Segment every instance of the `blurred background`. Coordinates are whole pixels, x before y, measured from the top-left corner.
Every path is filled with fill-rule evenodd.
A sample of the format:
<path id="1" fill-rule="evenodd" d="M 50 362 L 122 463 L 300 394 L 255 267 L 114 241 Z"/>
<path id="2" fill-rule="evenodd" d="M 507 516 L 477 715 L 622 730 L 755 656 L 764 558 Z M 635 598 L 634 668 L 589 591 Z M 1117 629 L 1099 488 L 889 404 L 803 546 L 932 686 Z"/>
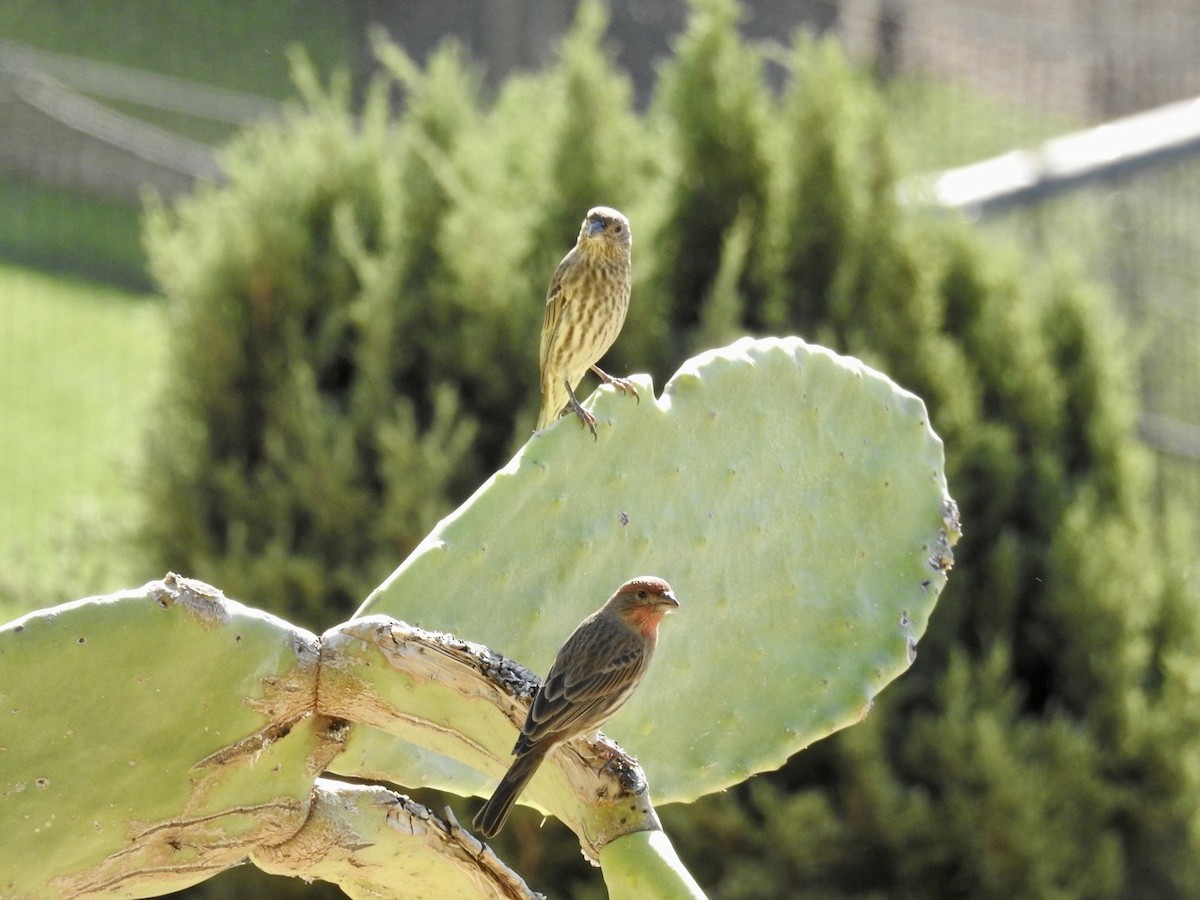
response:
<path id="1" fill-rule="evenodd" d="M 659 386 L 689 353 L 747 332 L 792 332 L 862 356 L 925 397 L 950 453 L 950 488 L 963 504 L 967 540 L 918 665 L 868 722 L 720 798 L 666 815 L 686 862 L 715 897 L 1185 897 L 1200 889 L 1197 748 L 1196 543 L 1200 488 L 1200 9 L 1192 0 L 642 0 L 417 0 L 210 0 L 206 3 L 7 0 L 0 14 L 0 617 L 145 582 L 172 567 L 318 630 L 344 617 L 422 536 L 521 444 L 533 422 L 537 325 L 546 281 L 590 204 L 610 202 L 630 212 L 637 235 L 635 309 L 615 353 L 619 370 L 652 370 Z M 550 895 L 602 896 L 568 837 L 530 818 L 510 836 L 508 860 Z M 243 869 L 192 890 L 190 896 L 339 896 L 333 889 L 258 878 Z M 463 352 L 469 335 L 486 335 L 486 350 Z"/>

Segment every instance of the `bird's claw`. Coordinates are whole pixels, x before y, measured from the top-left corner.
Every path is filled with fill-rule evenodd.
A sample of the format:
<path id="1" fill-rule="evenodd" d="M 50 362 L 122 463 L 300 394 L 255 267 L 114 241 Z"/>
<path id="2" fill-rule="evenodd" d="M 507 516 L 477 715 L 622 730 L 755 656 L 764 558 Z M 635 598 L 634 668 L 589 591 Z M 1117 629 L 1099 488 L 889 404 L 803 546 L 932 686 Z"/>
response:
<path id="1" fill-rule="evenodd" d="M 602 773 L 617 775 L 619 769 L 623 768 L 627 760 L 624 754 L 618 747 L 610 746 L 605 743 L 598 744 L 603 749 L 601 754 L 605 759 L 599 770 Z"/>
<path id="2" fill-rule="evenodd" d="M 599 735 L 593 746 L 599 749 L 599 754 L 604 760 L 597 773 L 601 775 L 609 775 L 615 778 L 629 790 L 635 790 L 644 783 L 644 778 L 636 763 L 624 752 L 622 748 L 610 739 Z"/>
<path id="3" fill-rule="evenodd" d="M 596 420 L 592 414 L 583 408 L 576 398 L 572 396 L 569 402 L 569 407 L 580 418 L 581 422 L 589 428 L 595 441 L 597 439 Z"/>
<path id="4" fill-rule="evenodd" d="M 640 398 L 635 385 L 631 379 L 623 378 L 609 375 L 594 364 L 591 369 L 596 376 L 605 384 L 611 385 L 624 394 L 630 394 L 634 396 L 636 401 L 640 404 Z"/>
<path id="5" fill-rule="evenodd" d="M 612 377 L 608 384 L 610 384 L 624 394 L 631 394 L 640 405 L 640 397 L 633 382 L 624 378 Z"/>

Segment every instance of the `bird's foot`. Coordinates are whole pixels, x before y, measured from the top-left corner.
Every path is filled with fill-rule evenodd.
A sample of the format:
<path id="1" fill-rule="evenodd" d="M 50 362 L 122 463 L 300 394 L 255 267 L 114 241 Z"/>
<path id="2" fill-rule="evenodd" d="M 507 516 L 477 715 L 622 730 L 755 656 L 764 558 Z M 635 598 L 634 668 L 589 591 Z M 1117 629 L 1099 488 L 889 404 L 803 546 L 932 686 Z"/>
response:
<path id="1" fill-rule="evenodd" d="M 645 789 L 645 778 L 636 760 L 631 757 L 617 744 L 609 738 L 601 735 L 593 742 L 593 747 L 599 751 L 597 755 L 604 760 L 597 774 L 614 776 L 628 791 L 637 793 Z"/>
<path id="2" fill-rule="evenodd" d="M 615 768 L 628 761 L 628 756 L 616 741 L 608 737 L 601 732 L 597 732 L 591 741 L 596 754 L 605 761 L 600 769 L 601 773 L 605 771 L 613 772 Z"/>
<path id="3" fill-rule="evenodd" d="M 625 394 L 630 394 L 634 396 L 638 403 L 640 403 L 640 397 L 632 380 L 609 375 L 597 366 L 592 364 L 591 371 L 605 384 L 612 385 L 621 392 Z"/>
<path id="4" fill-rule="evenodd" d="M 591 413 L 584 409 L 577 399 L 572 395 L 569 400 L 568 408 L 574 412 L 579 418 L 583 424 L 589 428 L 595 441 L 597 439 L 596 422 L 595 418 Z"/>

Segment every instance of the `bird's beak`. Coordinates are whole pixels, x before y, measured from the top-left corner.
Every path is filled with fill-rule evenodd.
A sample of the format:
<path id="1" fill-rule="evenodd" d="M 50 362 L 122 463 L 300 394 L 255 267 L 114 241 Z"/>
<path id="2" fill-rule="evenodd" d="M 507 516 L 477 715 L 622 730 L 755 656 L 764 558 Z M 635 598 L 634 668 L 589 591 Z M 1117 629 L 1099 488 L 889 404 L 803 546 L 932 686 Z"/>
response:
<path id="1" fill-rule="evenodd" d="M 660 604 L 667 609 L 667 611 L 677 609 L 680 605 L 673 592 L 667 591 L 660 595 Z"/>
<path id="2" fill-rule="evenodd" d="M 605 227 L 604 221 L 600 219 L 595 219 L 590 224 L 588 230 L 588 237 L 593 238 L 604 231 Z"/>

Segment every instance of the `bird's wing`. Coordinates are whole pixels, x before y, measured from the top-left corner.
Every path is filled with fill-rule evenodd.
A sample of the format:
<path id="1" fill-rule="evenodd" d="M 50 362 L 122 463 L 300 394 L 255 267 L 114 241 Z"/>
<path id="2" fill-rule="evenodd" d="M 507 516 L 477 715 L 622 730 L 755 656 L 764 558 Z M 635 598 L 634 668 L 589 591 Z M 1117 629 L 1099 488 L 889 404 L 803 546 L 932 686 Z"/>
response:
<path id="1" fill-rule="evenodd" d="M 542 372 L 546 370 L 551 348 L 554 344 L 558 327 L 562 320 L 562 313 L 569 296 L 569 280 L 567 276 L 575 269 L 577 254 L 573 248 L 560 263 L 553 276 L 547 292 L 539 351 L 539 359 Z"/>
<path id="2" fill-rule="evenodd" d="M 577 730 L 581 723 L 590 727 L 596 727 L 623 702 L 638 679 L 638 674 L 646 662 L 644 642 L 631 640 L 602 660 L 598 660 L 576 672 L 560 670 L 556 661 L 532 704 L 522 736 L 531 742 L 552 734 Z M 587 655 L 587 647 L 581 648 L 581 653 L 572 653 L 569 641 L 559 656 L 579 658 Z"/>

